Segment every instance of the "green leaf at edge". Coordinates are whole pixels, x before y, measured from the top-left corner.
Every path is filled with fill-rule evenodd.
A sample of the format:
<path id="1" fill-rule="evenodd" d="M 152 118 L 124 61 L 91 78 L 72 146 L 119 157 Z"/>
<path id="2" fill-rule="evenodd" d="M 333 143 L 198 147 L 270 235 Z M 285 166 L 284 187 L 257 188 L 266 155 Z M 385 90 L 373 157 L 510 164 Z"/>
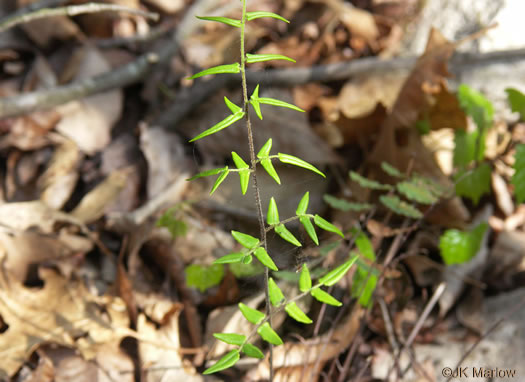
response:
<path id="1" fill-rule="evenodd" d="M 260 359 L 264 359 L 264 355 L 261 350 L 254 345 L 248 343 L 246 344 L 245 344 L 241 350 L 244 353 L 249 357 Z"/>
<path id="2" fill-rule="evenodd" d="M 253 12 L 247 12 L 246 15 L 247 20 L 250 21 L 258 18 L 267 17 L 278 19 L 287 23 L 289 23 L 289 21 L 283 17 L 279 15 L 272 12 L 260 11 L 255 11 Z"/>
<path id="3" fill-rule="evenodd" d="M 302 198 L 301 199 L 296 210 L 296 214 L 298 215 L 302 215 L 306 213 L 308 207 L 309 201 L 309 192 L 306 192 Z"/>
<path id="4" fill-rule="evenodd" d="M 516 146 L 514 169 L 514 174 L 512 175 L 511 182 L 514 186 L 514 193 L 519 204 L 525 202 L 525 144 L 520 144 Z"/>
<path id="5" fill-rule="evenodd" d="M 276 183 L 280 185 L 281 183 L 280 179 L 270 159 L 262 159 L 260 162 L 263 167 L 266 171 L 276 182 Z"/>
<path id="6" fill-rule="evenodd" d="M 188 179 L 187 180 L 187 181 L 191 181 L 199 178 L 204 177 L 215 175 L 222 172 L 223 171 L 228 169 L 228 166 L 224 166 L 226 167 L 212 169 L 201 172 Z"/>
<path id="7" fill-rule="evenodd" d="M 302 245 L 292 233 L 286 228 L 284 224 L 280 224 L 276 226 L 275 226 L 274 230 L 281 238 L 298 247 L 301 247 Z"/>
<path id="8" fill-rule="evenodd" d="M 281 290 L 272 278 L 270 277 L 268 281 L 268 287 L 270 302 L 276 307 L 280 305 L 281 303 L 285 298 Z"/>
<path id="9" fill-rule="evenodd" d="M 257 332 L 265 341 L 277 346 L 283 344 L 282 340 L 278 335 L 270 326 L 268 322 L 266 322 L 257 329 Z"/>
<path id="10" fill-rule="evenodd" d="M 264 97 L 265 98 L 259 98 L 256 100 L 260 103 L 279 107 L 283 107 L 291 109 L 297 111 L 301 112 L 305 112 L 306 111 L 294 105 L 277 99 Z"/>
<path id="11" fill-rule="evenodd" d="M 219 22 L 225 24 L 229 26 L 237 27 L 237 28 L 241 27 L 241 20 L 218 16 L 197 16 L 195 17 L 201 20 Z"/>
<path id="12" fill-rule="evenodd" d="M 245 256 L 245 254 L 241 252 L 236 252 L 221 257 L 213 261 L 213 264 L 223 264 L 236 263 L 240 263 L 243 259 Z"/>
<path id="13" fill-rule="evenodd" d="M 317 245 L 319 245 L 319 241 L 314 227 L 310 220 L 310 218 L 306 216 L 303 216 L 299 218 L 299 219 L 301 223 L 304 227 L 307 233 L 312 240 Z"/>
<path id="14" fill-rule="evenodd" d="M 342 303 L 329 294 L 323 290 L 319 288 L 314 288 L 310 293 L 314 298 L 323 303 L 334 306 L 342 306 Z"/>
<path id="15" fill-rule="evenodd" d="M 220 122 L 205 131 L 193 138 L 189 141 L 190 143 L 208 136 L 213 134 L 231 125 L 237 121 L 243 118 L 245 112 L 241 112 L 237 114 L 232 114 L 227 117 Z"/>
<path id="16" fill-rule="evenodd" d="M 209 368 L 204 371 L 203 374 L 205 375 L 214 373 L 231 367 L 235 365 L 235 364 L 239 359 L 240 358 L 239 351 L 238 349 L 234 349 L 221 358 L 219 361 Z"/>
<path id="17" fill-rule="evenodd" d="M 322 229 L 336 234 L 344 238 L 344 234 L 334 225 L 326 220 L 320 216 L 316 214 L 314 217 L 314 222 L 318 227 Z"/>
<path id="18" fill-rule="evenodd" d="M 239 303 L 238 306 L 243 316 L 251 323 L 256 325 L 260 323 L 265 317 L 265 314 L 255 309 L 251 308 L 246 305 L 242 303 Z"/>
<path id="19" fill-rule="evenodd" d="M 294 63 L 297 62 L 293 59 L 289 57 L 283 55 L 275 54 L 251 54 L 247 53 L 246 56 L 246 62 L 250 64 L 251 63 L 263 62 L 267 61 L 276 60 L 284 60 L 289 61 Z"/>
<path id="20" fill-rule="evenodd" d="M 279 223 L 279 215 L 277 205 L 275 201 L 274 197 L 271 197 L 268 208 L 267 217 L 267 223 L 270 225 L 274 225 Z"/>
<path id="21" fill-rule="evenodd" d="M 232 64 L 223 65 L 212 67 L 197 73 L 188 78 L 189 79 L 195 79 L 206 75 L 215 74 L 233 74 L 240 73 L 240 65 L 239 63 L 236 63 Z"/>
<path id="22" fill-rule="evenodd" d="M 309 291 L 312 287 L 312 283 L 310 273 L 306 263 L 304 263 L 302 267 L 302 268 L 299 280 L 299 288 L 301 292 Z"/>
<path id="23" fill-rule="evenodd" d="M 342 265 L 331 271 L 319 279 L 319 283 L 327 286 L 331 286 L 337 283 L 348 271 L 357 260 L 359 256 L 355 254 L 351 259 L 344 263 Z"/>
<path id="24" fill-rule="evenodd" d="M 270 269 L 274 271 L 278 271 L 277 267 L 267 252 L 263 247 L 258 247 L 260 248 L 257 248 L 254 254 L 257 259 L 265 266 Z"/>
<path id="25" fill-rule="evenodd" d="M 224 180 L 225 180 L 229 173 L 229 170 L 227 166 L 226 169 L 222 172 L 220 174 L 217 178 L 210 192 L 210 195 L 212 195 Z"/>
<path id="26" fill-rule="evenodd" d="M 228 344 L 239 346 L 240 346 L 245 342 L 246 338 L 246 336 L 240 334 L 232 333 L 214 333 L 213 336 L 217 339 Z"/>
<path id="27" fill-rule="evenodd" d="M 259 243 L 259 239 L 256 238 L 250 235 L 237 231 L 232 230 L 231 233 L 235 240 L 239 243 L 246 248 L 251 249 L 255 248 Z"/>
<path id="28" fill-rule="evenodd" d="M 325 178 L 326 178 L 325 174 L 309 163 L 301 159 L 294 156 L 288 154 L 278 153 L 279 160 L 284 163 L 297 166 L 303 168 L 307 169 L 316 173 L 320 175 Z"/>
<path id="29" fill-rule="evenodd" d="M 313 322 L 297 305 L 294 301 L 290 303 L 286 304 L 285 309 L 289 316 L 293 318 L 295 320 L 302 323 L 309 324 Z"/>

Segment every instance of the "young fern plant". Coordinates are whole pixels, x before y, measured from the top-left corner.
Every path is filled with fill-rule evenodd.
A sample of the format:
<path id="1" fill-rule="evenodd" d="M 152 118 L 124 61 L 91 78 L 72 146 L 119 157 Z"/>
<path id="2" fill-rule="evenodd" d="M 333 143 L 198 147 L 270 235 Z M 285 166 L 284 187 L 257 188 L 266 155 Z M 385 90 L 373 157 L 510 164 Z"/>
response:
<path id="1" fill-rule="evenodd" d="M 249 109 L 251 105 L 259 119 L 263 118 L 260 104 L 289 108 L 301 112 L 305 112 L 296 106 L 286 102 L 271 98 L 260 97 L 258 84 L 249 99 L 246 78 L 246 64 L 275 60 L 295 61 L 289 57 L 273 54 L 250 54 L 245 52 L 244 44 L 246 23 L 257 18 L 268 17 L 287 22 L 283 17 L 271 12 L 246 12 L 246 0 L 242 0 L 242 16 L 240 20 L 223 17 L 198 17 L 199 19 L 218 22 L 240 29 L 240 62 L 213 67 L 202 71 L 189 78 L 194 79 L 207 75 L 222 74 L 241 74 L 243 105 L 238 106 L 225 97 L 224 102 L 232 114 L 189 141 L 192 142 L 207 137 L 224 129 L 243 119 L 247 128 L 250 157 L 249 164 L 235 152 L 231 153 L 236 169 L 228 166 L 201 172 L 188 180 L 209 176 L 218 175 L 212 187 L 210 195 L 216 190 L 229 174 L 235 172 L 239 174 L 241 190 L 244 195 L 252 178 L 257 212 L 260 229 L 260 238 L 242 232 L 231 231 L 233 238 L 245 248 L 241 251 L 229 254 L 218 259 L 214 263 L 218 264 L 239 263 L 251 264 L 254 256 L 265 268 L 265 288 L 266 314 L 240 303 L 239 308 L 243 316 L 255 326 L 248 336 L 235 333 L 214 333 L 217 339 L 236 347 L 203 373 L 210 374 L 232 367 L 239 360 L 241 352 L 250 357 L 264 358 L 263 352 L 251 342 L 257 333 L 269 345 L 270 381 L 273 377 L 272 346 L 283 344 L 282 340 L 271 326 L 271 318 L 277 312 L 284 310 L 291 317 L 300 323 L 312 323 L 312 321 L 296 304 L 297 300 L 309 294 L 322 303 L 338 306 L 342 304 L 320 287 L 334 285 L 343 277 L 357 260 L 357 256 L 353 256 L 341 265 L 326 274 L 313 284 L 307 264 L 303 265 L 299 281 L 299 288 L 302 293 L 291 299 L 287 299 L 268 272 L 279 270 L 267 250 L 266 234 L 273 229 L 281 238 L 298 247 L 302 244 L 286 227 L 286 223 L 299 219 L 310 238 L 318 245 L 319 241 L 314 226 L 345 238 L 343 234 L 336 226 L 319 216 L 307 213 L 309 201 L 309 192 L 305 193 L 298 205 L 296 215 L 285 220 L 280 220 L 277 204 L 273 196 L 269 201 L 265 224 L 260 193 L 257 183 L 256 166 L 261 165 L 268 174 L 280 185 L 281 181 L 271 161 L 278 160 L 283 163 L 300 167 L 326 177 L 321 171 L 311 164 L 295 156 L 283 153 L 271 154 L 272 144 L 271 138 L 262 146 L 256 154 L 254 144 Z"/>

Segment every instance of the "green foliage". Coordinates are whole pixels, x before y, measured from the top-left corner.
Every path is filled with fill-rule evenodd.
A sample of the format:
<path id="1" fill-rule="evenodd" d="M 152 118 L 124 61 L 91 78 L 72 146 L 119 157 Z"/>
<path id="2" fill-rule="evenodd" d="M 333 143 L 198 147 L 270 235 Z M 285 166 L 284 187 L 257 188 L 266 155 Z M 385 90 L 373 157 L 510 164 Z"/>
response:
<path id="1" fill-rule="evenodd" d="M 195 16 L 199 19 L 202 20 L 219 22 L 227 25 L 239 28 L 241 27 L 241 20 L 233 19 L 225 17 L 207 17 Z"/>
<path id="2" fill-rule="evenodd" d="M 319 279 L 319 283 L 326 286 L 331 286 L 337 283 L 348 271 L 354 264 L 357 260 L 359 256 L 353 256 L 352 258 L 335 269 L 329 272 L 325 275 Z"/>
<path id="3" fill-rule="evenodd" d="M 386 162 L 382 162 L 381 165 L 382 170 L 386 172 L 389 175 L 393 177 L 399 178 L 403 178 L 406 176 L 399 171 L 399 170 L 388 163 Z"/>
<path id="4" fill-rule="evenodd" d="M 276 19 L 289 23 L 289 21 L 283 17 L 277 14 L 270 12 L 260 11 L 256 11 L 254 12 L 248 12 L 246 13 L 246 17 L 247 21 L 250 21 L 258 18 L 267 17 Z"/>
<path id="5" fill-rule="evenodd" d="M 276 307 L 280 305 L 283 302 L 285 298 L 281 290 L 272 278 L 269 278 L 269 283 L 268 287 L 270 300 L 272 304 Z"/>
<path id="6" fill-rule="evenodd" d="M 184 236 L 187 232 L 187 228 L 188 228 L 186 224 L 183 220 L 177 219 L 176 214 L 179 208 L 175 207 L 167 210 L 158 220 L 156 224 L 157 227 L 164 227 L 168 229 L 171 235 L 175 238 L 179 236 Z"/>
<path id="7" fill-rule="evenodd" d="M 264 62 L 274 60 L 284 60 L 289 61 L 294 63 L 297 62 L 293 59 L 283 55 L 275 54 L 246 54 L 246 61 L 247 63 L 251 63 Z"/>
<path id="8" fill-rule="evenodd" d="M 216 363 L 212 366 L 204 371 L 203 374 L 207 375 L 208 374 L 216 373 L 217 372 L 231 367 L 235 365 L 235 364 L 240 358 L 239 351 L 240 350 L 236 349 L 231 351 L 224 356 Z"/>
<path id="9" fill-rule="evenodd" d="M 202 292 L 210 288 L 219 284 L 222 279 L 224 275 L 224 271 L 223 266 L 219 264 L 215 264 L 210 266 L 203 266 L 194 264 L 186 267 L 185 270 L 186 282 L 188 286 L 198 288 Z"/>
<path id="10" fill-rule="evenodd" d="M 327 194 L 323 195 L 323 200 L 329 205 L 333 208 L 335 208 L 345 212 L 350 211 L 359 212 L 369 210 L 374 207 L 372 204 L 364 203 L 355 203 L 346 201 Z"/>
<path id="11" fill-rule="evenodd" d="M 403 201 L 398 197 L 394 195 L 381 195 L 379 199 L 380 199 L 381 203 L 396 213 L 404 216 L 416 219 L 420 219 L 423 215 L 418 209 L 404 201 Z"/>
<path id="12" fill-rule="evenodd" d="M 210 68 L 207 69 L 197 73 L 187 79 L 195 79 L 206 75 L 219 74 L 233 74 L 240 73 L 240 66 L 239 62 L 234 64 L 222 65 Z"/>
<path id="13" fill-rule="evenodd" d="M 307 169 L 316 173 L 320 175 L 325 178 L 327 177 L 322 172 L 312 165 L 305 161 L 301 159 L 294 156 L 288 154 L 278 153 L 279 160 L 283 163 L 284 163 L 296 166 Z"/>
<path id="14" fill-rule="evenodd" d="M 482 133 L 478 130 L 468 133 L 458 128 L 455 132 L 455 143 L 453 157 L 453 162 L 455 166 L 465 167 L 475 161 L 477 162 L 483 160 L 485 152 L 485 143 L 486 133 Z"/>
<path id="15" fill-rule="evenodd" d="M 223 264 L 228 264 L 232 272 L 238 277 L 255 274 L 259 268 L 251 262 L 254 255 L 264 267 L 269 297 L 268 305 L 273 305 L 276 309 L 285 311 L 298 322 L 311 323 L 311 319 L 299 308 L 294 299 L 288 301 L 273 279 L 269 277 L 269 270 L 279 271 L 268 252 L 265 233 L 260 239 L 238 231 L 231 231 L 233 238 L 245 248 L 241 251 L 231 253 L 214 261 L 214 265 L 207 268 L 187 268 L 188 280 L 203 290 L 210 284 L 220 282 L 224 271 Z M 268 315 L 240 303 L 239 308 L 244 317 L 256 327 L 248 337 L 234 333 L 214 333 L 217 339 L 238 348 L 231 351 L 203 373 L 208 374 L 223 370 L 232 366 L 239 360 L 241 351 L 248 356 L 260 359 L 264 358 L 263 351 L 248 342 L 256 331 L 264 341 L 274 345 L 283 344 L 282 340 L 269 324 L 272 313 L 271 307 L 267 306 Z M 292 155 L 281 153 L 270 155 L 273 140 L 269 138 L 257 154 L 257 160 L 247 164 L 236 152 L 232 152 L 232 158 L 236 168 L 232 170 L 227 166 L 202 172 L 194 176 L 190 180 L 218 174 L 210 193 L 214 193 L 231 171 L 239 173 L 241 190 L 244 195 L 249 185 L 250 175 L 255 173 L 256 165 L 260 164 L 269 175 L 280 185 L 281 181 L 271 161 L 277 159 L 282 163 L 297 166 L 314 172 L 325 177 L 321 171 L 311 164 Z M 275 60 L 295 61 L 288 57 L 277 54 L 252 54 L 244 52 L 244 36 L 246 22 L 264 17 L 272 18 L 287 22 L 289 21 L 275 13 L 262 11 L 246 12 L 246 1 L 242 0 L 242 16 L 240 20 L 225 17 L 205 16 L 198 19 L 221 23 L 241 29 L 241 62 L 213 67 L 202 71 L 189 78 L 193 79 L 208 75 L 228 73 L 241 73 L 242 80 L 245 84 L 245 64 Z M 264 232 L 273 230 L 283 239 L 297 246 L 302 246 L 301 242 L 286 228 L 285 223 L 298 219 L 312 240 L 318 245 L 319 241 L 311 218 L 319 228 L 344 237 L 343 233 L 334 225 L 318 215 L 307 214 L 310 193 L 306 192 L 299 203 L 295 216 L 281 221 L 275 198 L 270 199 L 266 220 L 268 226 L 262 223 L 260 229 Z M 189 141 L 192 142 L 209 136 L 222 130 L 245 117 L 249 128 L 250 115 L 246 113 L 250 103 L 259 118 L 263 118 L 260 104 L 287 108 L 301 112 L 305 111 L 292 104 L 268 97 L 259 97 L 259 85 L 257 85 L 248 101 L 243 93 L 243 107 L 238 106 L 225 97 L 224 101 L 231 114 L 221 121 Z M 305 263 L 299 278 L 299 287 L 302 293 L 298 298 L 310 294 L 319 301 L 339 307 L 341 303 L 320 288 L 322 285 L 331 286 L 341 279 L 357 259 L 353 258 L 322 277 L 317 285 L 312 286 L 312 276 L 317 276 L 319 269 L 314 270 L 312 274 Z M 283 275 L 287 272 L 275 272 L 276 277 Z M 165 224 L 174 224 L 172 220 L 165 219 Z M 249 156 L 254 157 L 253 146 Z M 257 208 L 261 210 L 259 202 Z"/>
<path id="16" fill-rule="evenodd" d="M 491 127 L 494 113 L 492 104 L 480 93 L 472 89 L 466 85 L 463 84 L 459 86 L 457 95 L 460 105 L 467 115 L 471 116 L 479 130 L 485 130 Z"/>
<path id="17" fill-rule="evenodd" d="M 521 121 L 525 120 L 525 95 L 518 90 L 513 88 L 508 88 L 504 91 L 506 91 L 508 97 L 508 101 L 510 105 L 513 112 L 519 112 Z"/>
<path id="18" fill-rule="evenodd" d="M 437 202 L 440 195 L 436 195 L 432 192 L 433 190 L 429 187 L 428 183 L 423 180 L 423 178 L 415 177 L 410 179 L 396 184 L 396 189 L 408 199 L 418 203 L 425 204 L 433 204 Z"/>
<path id="19" fill-rule="evenodd" d="M 362 176 L 354 171 L 350 171 L 350 177 L 353 181 L 357 182 L 360 186 L 364 188 L 368 188 L 378 190 L 387 190 L 387 191 L 392 189 L 392 186 L 386 184 L 382 184 L 376 181 L 367 178 Z"/>
<path id="20" fill-rule="evenodd" d="M 230 270 L 234 275 L 237 278 L 252 277 L 264 273 L 264 267 L 257 263 L 251 262 L 247 264 L 242 262 L 237 262 L 229 265 Z M 251 256 L 250 257 L 251 260 Z"/>
<path id="21" fill-rule="evenodd" d="M 465 196 L 472 200 L 474 204 L 478 203 L 482 195 L 490 192 L 491 166 L 487 163 L 483 163 L 472 170 L 464 170 L 459 172 L 456 176 L 457 181 L 455 187 L 457 196 Z"/>
<path id="22" fill-rule="evenodd" d="M 312 320 L 299 308 L 295 302 L 290 302 L 292 303 L 288 303 L 285 307 L 285 311 L 289 314 L 288 315 L 297 321 L 303 323 L 308 324 L 312 323 Z"/>
<path id="23" fill-rule="evenodd" d="M 519 144 L 516 148 L 515 160 L 514 167 L 515 172 L 512 177 L 511 182 L 514 186 L 514 192 L 516 196 L 518 203 L 523 203 L 525 200 L 525 144 Z"/>
<path id="24" fill-rule="evenodd" d="M 466 232 L 453 229 L 449 229 L 441 236 L 439 245 L 442 258 L 447 265 L 460 264 L 468 261 L 474 257 L 479 250 L 484 234 L 488 227 L 488 223 L 481 223 L 472 230 Z"/>
<path id="25" fill-rule="evenodd" d="M 365 262 L 360 257 L 357 261 L 357 268 L 354 274 L 351 291 L 353 297 L 356 297 L 361 305 L 365 307 L 370 307 L 372 300 L 372 296 L 378 281 L 378 276 L 374 269 Z M 376 262 L 376 256 L 372 244 L 366 235 L 362 231 L 352 230 L 355 235 L 356 245 L 361 255 L 371 263 Z"/>

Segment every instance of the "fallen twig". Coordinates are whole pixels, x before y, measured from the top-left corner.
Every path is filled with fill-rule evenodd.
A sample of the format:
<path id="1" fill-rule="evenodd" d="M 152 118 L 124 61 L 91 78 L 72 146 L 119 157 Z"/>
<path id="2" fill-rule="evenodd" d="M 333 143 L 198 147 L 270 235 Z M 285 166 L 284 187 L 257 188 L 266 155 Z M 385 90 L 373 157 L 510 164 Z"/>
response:
<path id="1" fill-rule="evenodd" d="M 160 16 L 156 13 L 149 12 L 134 8 L 115 4 L 93 3 L 86 3 L 88 4 L 72 5 L 54 8 L 44 8 L 36 10 L 32 12 L 15 15 L 8 18 L 2 22 L 0 22 L 0 33 L 17 25 L 27 23 L 38 19 L 59 16 L 68 16 L 72 17 L 82 14 L 109 12 L 123 12 L 141 15 L 149 19 L 156 21 Z"/>
<path id="2" fill-rule="evenodd" d="M 70 84 L 0 99 L 0 119 L 19 115 L 33 111 L 46 109 L 77 99 L 135 83 L 144 77 L 152 68 L 166 63 L 173 56 L 178 53 L 180 43 L 189 35 L 193 33 L 199 24 L 194 15 L 199 14 L 204 14 L 208 8 L 215 4 L 217 0 L 199 0 L 188 10 L 173 36 L 172 41 L 153 51 L 145 53 L 132 62 L 107 73 Z"/>

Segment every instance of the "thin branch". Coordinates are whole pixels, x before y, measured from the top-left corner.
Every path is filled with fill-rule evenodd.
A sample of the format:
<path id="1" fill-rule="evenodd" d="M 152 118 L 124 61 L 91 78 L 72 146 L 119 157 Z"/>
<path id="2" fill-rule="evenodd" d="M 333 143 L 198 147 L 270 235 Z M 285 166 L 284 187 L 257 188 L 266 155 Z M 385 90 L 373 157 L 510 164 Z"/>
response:
<path id="1" fill-rule="evenodd" d="M 135 83 L 147 75 L 154 67 L 165 64 L 170 58 L 178 53 L 180 43 L 195 31 L 199 23 L 194 15 L 205 13 L 217 0 L 199 0 L 188 10 L 173 36 L 171 42 L 163 45 L 155 50 L 146 53 L 140 56 L 134 61 L 107 73 L 69 84 L 52 88 L 0 99 L 0 119 L 19 115 L 38 110 L 47 109 L 70 101 Z"/>
<path id="2" fill-rule="evenodd" d="M 19 8 L 15 12 L 11 13 L 0 19 L 0 25 L 5 23 L 12 19 L 17 18 L 29 13 L 32 13 L 41 9 L 60 6 L 69 0 L 40 0 L 27 5 L 27 6 Z"/>
<path id="3" fill-rule="evenodd" d="M 157 22 L 160 16 L 156 13 L 149 12 L 138 9 L 120 5 L 99 3 L 86 3 L 88 4 L 75 5 L 53 8 L 45 8 L 36 10 L 32 12 L 13 16 L 0 23 L 0 33 L 17 25 L 27 23 L 37 19 L 46 18 L 57 16 L 68 16 L 73 17 L 81 14 L 85 14 L 107 12 L 123 12 L 140 15 Z"/>
<path id="4" fill-rule="evenodd" d="M 246 71 L 248 85 L 260 83 L 270 86 L 286 87 L 306 84 L 312 82 L 327 82 L 347 79 L 354 76 L 367 73 L 383 73 L 400 70 L 408 70 L 417 62 L 417 57 L 404 57 L 385 60 L 376 57 L 362 58 L 354 61 L 300 68 L 286 69 L 275 69 L 263 71 Z M 195 108 L 219 90 L 237 81 L 237 75 L 222 75 L 206 81 L 200 81 L 173 102 L 174 103 L 154 119 L 154 124 L 174 128 Z M 525 49 L 518 49 L 487 53 L 456 53 L 449 62 L 454 73 L 471 70 L 472 67 L 488 65 L 499 62 L 508 63 L 525 59 Z M 1 99 L 0 101 L 0 118 L 1 116 Z"/>

